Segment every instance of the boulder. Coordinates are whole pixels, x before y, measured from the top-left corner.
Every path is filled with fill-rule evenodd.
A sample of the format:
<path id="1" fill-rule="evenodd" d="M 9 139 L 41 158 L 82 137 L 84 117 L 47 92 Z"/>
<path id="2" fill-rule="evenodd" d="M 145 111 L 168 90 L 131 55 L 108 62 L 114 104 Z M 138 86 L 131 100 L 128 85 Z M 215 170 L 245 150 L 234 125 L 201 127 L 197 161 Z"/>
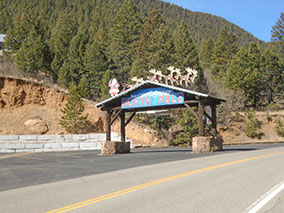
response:
<path id="1" fill-rule="evenodd" d="M 48 132 L 48 127 L 46 123 L 46 122 L 39 118 L 33 118 L 35 119 L 30 119 L 24 122 L 25 127 L 31 132 L 29 133 L 36 134 L 46 134 L 44 133 Z"/>

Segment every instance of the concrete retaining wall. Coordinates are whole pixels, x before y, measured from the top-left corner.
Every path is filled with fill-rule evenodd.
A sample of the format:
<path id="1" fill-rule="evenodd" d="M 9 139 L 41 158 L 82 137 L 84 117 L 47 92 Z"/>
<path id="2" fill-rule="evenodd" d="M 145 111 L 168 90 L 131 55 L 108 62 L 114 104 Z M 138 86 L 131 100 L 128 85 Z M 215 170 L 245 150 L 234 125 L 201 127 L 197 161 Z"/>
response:
<path id="1" fill-rule="evenodd" d="M 87 150 L 101 150 L 102 142 L 106 142 L 106 134 L 86 134 L 84 135 L 0 135 L 0 153 L 26 152 L 39 152 L 62 151 Z M 111 141 L 120 141 L 120 138 L 117 133 L 111 133 Z M 127 139 L 127 142 L 132 142 Z"/>

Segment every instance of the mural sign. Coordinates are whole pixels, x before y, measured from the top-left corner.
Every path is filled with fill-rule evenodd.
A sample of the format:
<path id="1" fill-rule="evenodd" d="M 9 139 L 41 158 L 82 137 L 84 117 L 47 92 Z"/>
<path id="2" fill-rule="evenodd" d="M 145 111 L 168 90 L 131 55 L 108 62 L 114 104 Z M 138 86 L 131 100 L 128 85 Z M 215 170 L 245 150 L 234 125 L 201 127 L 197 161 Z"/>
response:
<path id="1" fill-rule="evenodd" d="M 158 88 L 153 88 L 141 89 L 133 92 L 130 96 L 131 97 L 126 97 L 121 99 L 121 108 L 124 109 L 128 109 L 144 107 L 163 106 L 168 105 L 172 105 L 183 104 L 184 102 L 184 93 L 182 92 L 175 92 L 167 88 L 166 88 L 156 87 Z"/>

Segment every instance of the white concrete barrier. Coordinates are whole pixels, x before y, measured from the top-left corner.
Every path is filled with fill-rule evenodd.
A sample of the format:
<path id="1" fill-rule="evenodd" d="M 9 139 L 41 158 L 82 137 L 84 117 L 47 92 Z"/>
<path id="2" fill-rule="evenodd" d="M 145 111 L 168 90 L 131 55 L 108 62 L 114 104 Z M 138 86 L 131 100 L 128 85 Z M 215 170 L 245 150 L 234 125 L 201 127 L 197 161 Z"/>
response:
<path id="1" fill-rule="evenodd" d="M 106 139 L 106 135 L 103 133 L 99 134 L 71 135 L 0 135 L 0 153 L 26 152 L 39 152 L 62 151 L 88 150 L 100 150 L 102 144 Z M 119 141 L 120 139 L 119 134 L 115 132 L 111 134 L 111 141 Z M 131 147 L 132 149 L 132 144 L 130 139 L 125 140 L 131 143 Z"/>

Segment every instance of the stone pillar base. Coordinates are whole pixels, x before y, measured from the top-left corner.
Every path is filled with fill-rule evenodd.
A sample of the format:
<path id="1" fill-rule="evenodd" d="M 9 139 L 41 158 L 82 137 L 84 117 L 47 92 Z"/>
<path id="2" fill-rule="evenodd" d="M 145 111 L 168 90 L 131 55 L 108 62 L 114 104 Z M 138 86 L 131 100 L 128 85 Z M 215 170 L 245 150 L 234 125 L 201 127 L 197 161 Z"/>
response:
<path id="1" fill-rule="evenodd" d="M 219 151 L 222 150 L 223 146 L 223 142 L 222 137 L 211 137 L 197 136 L 199 137 L 194 137 L 192 141 L 192 152 L 195 153 L 206 153 L 215 151 Z"/>
<path id="2" fill-rule="evenodd" d="M 113 142 L 107 141 L 102 144 L 101 153 L 101 155 L 110 155 L 117 154 L 130 153 L 130 142 Z"/>

